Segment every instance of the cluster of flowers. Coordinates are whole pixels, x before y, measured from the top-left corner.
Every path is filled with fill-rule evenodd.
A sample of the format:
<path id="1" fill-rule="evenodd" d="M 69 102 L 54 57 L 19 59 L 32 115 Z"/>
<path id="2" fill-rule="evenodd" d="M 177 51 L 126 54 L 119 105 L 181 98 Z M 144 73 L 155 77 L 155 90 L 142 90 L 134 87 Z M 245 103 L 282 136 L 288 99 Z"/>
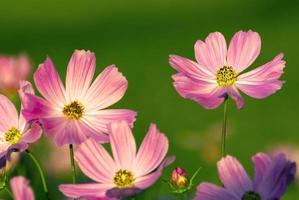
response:
<path id="1" fill-rule="evenodd" d="M 73 169 L 73 184 L 61 184 L 58 189 L 67 197 L 72 198 L 97 199 L 119 199 L 135 195 L 149 187 L 158 180 L 162 173 L 163 169 L 174 161 L 174 156 L 166 157 L 169 145 L 166 135 L 160 132 L 155 124 L 151 124 L 147 133 L 138 151 L 131 129 L 135 120 L 136 112 L 125 109 L 105 109 L 121 99 L 125 93 L 128 83 L 126 79 L 114 65 L 108 66 L 93 80 L 96 59 L 93 52 L 81 50 L 76 50 L 71 57 L 67 69 L 65 87 L 57 72 L 54 65 L 49 57 L 40 65 L 34 74 L 34 83 L 42 97 L 36 96 L 30 82 L 23 80 L 27 76 L 14 77 L 19 83 L 19 95 L 22 102 L 20 115 L 11 101 L 5 95 L 0 95 L 0 113 L 2 117 L 0 123 L 0 167 L 4 167 L 12 151 L 25 151 L 31 155 L 27 145 L 37 141 L 43 133 L 54 141 L 57 146 L 69 145 Z M 236 102 L 238 109 L 244 105 L 244 101 L 238 89 L 255 98 L 264 98 L 274 93 L 282 87 L 283 82 L 279 80 L 285 66 L 282 53 L 278 55 L 271 61 L 252 71 L 240 74 L 244 70 L 251 65 L 259 54 L 261 43 L 259 35 L 253 31 L 243 32 L 236 32 L 227 50 L 226 42 L 222 34 L 217 32 L 209 35 L 204 42 L 200 40 L 195 43 L 195 55 L 197 62 L 175 55 L 170 56 L 169 64 L 179 72 L 173 76 L 175 87 L 179 94 L 185 98 L 192 99 L 208 109 L 214 109 L 227 100 L 229 96 Z M 251 158 L 255 166 L 255 175 L 252 182 L 248 176 L 245 170 L 236 158 L 225 154 L 218 164 L 219 177 L 224 185 L 221 187 L 208 183 L 199 184 L 194 200 L 275 200 L 280 198 L 285 192 L 289 183 L 293 180 L 296 169 L 296 164 L 290 161 L 282 154 L 271 157 L 263 153 L 259 153 Z M 27 181 L 24 177 L 13 177 L 10 182 L 14 198 L 18 200 L 34 200 L 34 194 Z M 172 174 L 171 186 L 175 191 L 182 192 L 189 190 L 193 179 L 188 179 L 183 169 L 175 168 Z M 89 183 L 77 184 L 74 165 L 75 161 L 83 173 L 95 182 Z M 113 158 L 102 144 L 110 142 Z M 75 144 L 75 152 L 72 151 Z M 47 190 L 44 184 L 46 194 Z"/>

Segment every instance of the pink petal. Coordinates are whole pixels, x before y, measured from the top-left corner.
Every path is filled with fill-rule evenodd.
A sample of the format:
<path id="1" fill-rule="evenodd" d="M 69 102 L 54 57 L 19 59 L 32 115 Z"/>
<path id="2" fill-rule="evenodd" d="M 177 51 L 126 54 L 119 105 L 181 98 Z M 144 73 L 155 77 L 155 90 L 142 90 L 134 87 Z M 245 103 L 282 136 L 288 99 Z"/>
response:
<path id="1" fill-rule="evenodd" d="M 258 68 L 249 72 L 243 74 L 238 77 L 238 80 L 236 84 L 238 88 L 248 95 L 255 98 L 264 98 L 274 93 L 282 87 L 283 81 L 278 80 L 282 74 L 285 66 L 285 61 L 281 59 L 283 58 L 283 54 L 280 54 L 277 56 L 271 61 Z"/>
<path id="2" fill-rule="evenodd" d="M 133 135 L 129 126 L 125 121 L 120 121 L 122 122 L 117 122 L 111 123 L 109 129 L 110 134 L 109 136 L 113 155 L 116 164 L 119 169 L 123 169 L 132 170 L 136 153 L 136 144 Z"/>
<path id="3" fill-rule="evenodd" d="M 88 184 L 63 184 L 59 186 L 59 189 L 65 196 L 73 198 L 88 197 L 105 197 L 105 194 L 107 190 L 113 187 L 114 186 L 110 184 L 90 183 Z"/>
<path id="4" fill-rule="evenodd" d="M 244 100 L 243 98 L 235 86 L 230 86 L 232 87 L 228 87 L 227 90 L 228 95 L 230 95 L 234 101 L 235 101 L 238 108 L 239 109 L 241 109 L 244 105 Z"/>
<path id="5" fill-rule="evenodd" d="M 55 141 L 56 145 L 61 146 L 67 144 L 79 144 L 83 142 L 87 137 L 84 127 L 82 126 L 82 122 L 75 120 L 69 120 L 65 117 L 64 116 L 62 117 L 49 117 L 40 119 L 41 123 L 43 124 L 44 130 L 46 135 L 50 137 Z"/>
<path id="6" fill-rule="evenodd" d="M 1 116 L 0 123 L 0 132 L 5 132 L 9 129 L 13 127 L 18 128 L 18 114 L 16 109 L 13 103 L 5 96 L 0 94 L 0 118 Z"/>
<path id="7" fill-rule="evenodd" d="M 197 80 L 215 79 L 215 74 L 214 74 L 204 67 L 201 66 L 197 63 L 193 61 L 183 57 L 175 55 L 170 55 L 169 58 L 169 64 L 180 73 Z"/>
<path id="8" fill-rule="evenodd" d="M 30 60 L 26 54 L 21 54 L 17 60 L 16 61 L 16 66 L 18 66 L 18 76 L 19 80 L 26 80 L 29 74 L 30 74 L 31 68 L 31 64 Z"/>
<path id="9" fill-rule="evenodd" d="M 143 176 L 147 174 L 157 168 L 164 158 L 168 150 L 168 146 L 169 146 L 168 140 L 166 136 L 158 130 L 155 124 L 151 124 L 149 128 L 148 132 L 143 141 L 139 149 L 136 157 L 135 166 L 135 176 Z"/>
<path id="10" fill-rule="evenodd" d="M 67 68 L 66 83 L 66 92 L 68 97 L 68 101 L 75 100 L 79 100 L 85 97 L 87 91 L 92 81 L 95 69 L 96 59 L 95 55 L 93 52 L 82 50 L 75 50 L 70 60 Z"/>
<path id="11" fill-rule="evenodd" d="M 76 149 L 75 154 L 75 158 L 82 172 L 90 178 L 97 182 L 104 183 L 113 183 L 113 178 L 117 169 L 114 162 L 109 154 L 105 149 L 100 143 L 98 143 L 92 139 L 87 139 Z"/>
<path id="12" fill-rule="evenodd" d="M 32 143 L 38 140 L 40 137 L 42 133 L 42 129 L 40 123 L 36 121 L 34 121 L 31 125 L 31 126 L 28 131 L 26 131 L 22 137 L 21 141 L 28 143 Z"/>
<path id="13" fill-rule="evenodd" d="M 150 174 L 145 176 L 139 177 L 136 179 L 135 186 L 140 189 L 145 189 L 149 187 L 157 181 L 161 175 L 164 168 L 171 164 L 173 161 L 174 163 L 175 157 L 173 156 L 169 157 L 168 157 L 162 162 L 157 170 Z"/>
<path id="14" fill-rule="evenodd" d="M 123 97 L 128 86 L 128 83 L 125 77 L 118 70 L 114 65 L 110 65 L 112 66 L 107 67 L 98 75 L 96 79 L 88 90 L 86 96 L 84 97 L 84 101 L 88 110 L 97 110 L 105 108 L 117 102 Z"/>
<path id="15" fill-rule="evenodd" d="M 263 153 L 259 153 L 252 157 L 252 162 L 253 162 L 255 167 L 254 178 L 254 188 L 258 188 L 260 184 L 263 179 L 265 173 L 267 169 L 271 164 L 272 162 L 271 158 L 267 155 Z"/>
<path id="16" fill-rule="evenodd" d="M 57 113 L 57 111 L 54 111 L 52 107 L 50 107 L 49 103 L 45 100 L 37 96 L 30 94 L 25 94 L 25 97 L 22 102 L 23 107 L 22 112 L 22 113 L 27 121 L 35 120 L 42 117 L 49 116 L 53 115 Z"/>
<path id="17" fill-rule="evenodd" d="M 236 72 L 239 73 L 241 72 L 253 63 L 259 54 L 260 52 L 261 44 L 261 40 L 259 34 L 250 30 L 248 32 L 238 31 L 233 37 L 231 41 L 228 49 L 227 62 L 227 66 L 229 66 L 233 67 Z"/>
<path id="18" fill-rule="evenodd" d="M 240 200 L 240 198 L 231 193 L 227 190 L 225 188 L 219 187 L 213 184 L 207 183 L 203 182 L 205 183 L 201 183 L 197 188 L 196 197 L 195 196 L 194 200 Z"/>
<path id="19" fill-rule="evenodd" d="M 227 47 L 226 42 L 224 36 L 219 32 L 213 32 L 215 33 L 210 33 L 207 37 L 204 42 L 200 40 L 197 41 L 194 47 L 195 51 L 195 56 L 197 61 L 200 66 L 204 66 L 205 67 L 211 72 L 216 75 L 217 70 L 227 65 L 226 64 Z"/>
<path id="20" fill-rule="evenodd" d="M 14 198 L 16 200 L 34 200 L 34 194 L 31 187 L 29 186 L 29 182 L 25 178 L 21 176 L 16 176 L 18 177 L 15 177 L 10 180 L 10 184 Z"/>
<path id="21" fill-rule="evenodd" d="M 243 167 L 239 162 L 238 160 L 231 156 L 226 156 L 226 157 L 220 160 L 217 164 L 219 176 L 225 188 L 231 191 L 237 196 L 241 198 L 245 192 L 252 191 L 253 188 L 252 183 Z"/>
<path id="22" fill-rule="evenodd" d="M 104 109 L 106 110 L 101 110 L 93 112 L 87 113 L 85 115 L 82 120 L 84 121 L 84 123 L 88 125 L 93 131 L 90 132 L 90 136 L 97 140 L 98 140 L 98 136 L 103 134 L 104 133 L 108 133 L 108 125 L 113 122 L 121 121 L 125 121 L 131 126 L 129 127 L 133 127 L 133 123 L 135 120 L 136 112 L 130 110 L 122 109 Z"/>
<path id="23" fill-rule="evenodd" d="M 62 83 L 60 78 L 55 68 L 53 63 L 49 57 L 43 62 L 45 63 L 41 64 L 40 64 L 38 68 L 34 74 L 34 79 L 36 86 L 38 90 L 42 95 L 48 101 L 53 105 L 61 107 L 63 107 L 66 102 L 65 97 L 65 90 Z"/>
<path id="24" fill-rule="evenodd" d="M 218 87 L 216 82 L 211 82 L 196 80 L 190 78 L 180 73 L 179 73 L 172 76 L 174 80 L 174 86 L 179 94 L 185 98 L 193 100 L 202 105 L 204 108 L 209 109 L 213 109 L 219 106 L 224 100 L 224 95 L 226 91 L 226 90 L 220 87 Z"/>

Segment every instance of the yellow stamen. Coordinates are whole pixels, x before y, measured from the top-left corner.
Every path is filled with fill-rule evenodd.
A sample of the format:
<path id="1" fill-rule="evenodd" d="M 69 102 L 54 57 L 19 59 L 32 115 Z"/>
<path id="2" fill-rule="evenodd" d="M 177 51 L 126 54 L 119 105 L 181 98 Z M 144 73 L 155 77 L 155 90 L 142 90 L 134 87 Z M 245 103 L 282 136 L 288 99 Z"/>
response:
<path id="1" fill-rule="evenodd" d="M 81 118 L 84 112 L 84 108 L 85 109 L 82 103 L 75 101 L 74 101 L 69 104 L 65 105 L 62 112 L 66 116 L 70 119 L 75 119 L 77 120 Z"/>
<path id="2" fill-rule="evenodd" d="M 233 68 L 229 66 L 225 66 L 221 68 L 217 71 L 216 77 L 217 81 L 217 82 L 219 86 L 230 86 L 234 84 L 237 79 L 237 73 L 232 69 Z"/>
<path id="3" fill-rule="evenodd" d="M 22 135 L 21 134 L 19 130 L 14 127 L 10 128 L 7 132 L 4 133 L 4 137 L 5 141 L 9 142 L 12 145 L 18 143 L 21 138 Z"/>
<path id="4" fill-rule="evenodd" d="M 133 186 L 135 184 L 133 184 L 135 180 L 133 173 L 127 170 L 121 170 L 117 171 L 115 176 L 113 180 L 114 180 L 114 184 L 119 188 L 129 188 Z"/>

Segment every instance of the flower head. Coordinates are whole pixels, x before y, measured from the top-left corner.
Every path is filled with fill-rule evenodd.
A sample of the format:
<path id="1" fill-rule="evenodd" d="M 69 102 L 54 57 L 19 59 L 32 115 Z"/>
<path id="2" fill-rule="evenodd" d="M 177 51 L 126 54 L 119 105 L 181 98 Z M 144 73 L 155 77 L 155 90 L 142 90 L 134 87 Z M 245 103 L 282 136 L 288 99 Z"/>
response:
<path id="1" fill-rule="evenodd" d="M 79 184 L 65 184 L 60 186 L 60 189 L 66 196 L 74 198 L 85 197 L 114 197 L 118 198 L 133 195 L 150 186 L 160 177 L 163 169 L 168 165 L 173 162 L 174 157 L 164 158 L 168 150 L 168 140 L 166 136 L 160 132 L 154 124 L 151 125 L 148 132 L 143 141 L 137 153 L 136 148 L 135 140 L 129 126 L 125 121 L 111 123 L 109 128 L 110 132 L 109 136 L 111 144 L 112 153 L 114 158 L 112 158 L 102 145 L 96 142 L 91 138 L 82 143 L 75 152 L 75 158 L 82 172 L 97 183 Z"/>
<path id="2" fill-rule="evenodd" d="M 39 123 L 36 121 L 29 123 L 25 120 L 22 114 L 18 115 L 17 111 L 14 105 L 6 96 L 0 95 L 0 114 L 1 118 L 0 123 L 0 167 L 4 166 L 7 158 L 9 158 L 10 153 L 14 151 L 23 151 L 28 148 L 28 143 L 32 143 L 39 139 L 40 135 L 41 137 L 42 130 Z M 22 82 L 21 84 L 24 88 L 28 87 L 31 88 L 30 83 L 26 82 Z M 22 100 L 23 91 L 20 91 L 20 96 Z M 29 92 L 29 89 L 26 90 Z M 33 92 L 33 90 L 30 91 Z"/>
<path id="3" fill-rule="evenodd" d="M 10 180 L 10 184 L 14 198 L 14 200 L 34 200 L 34 194 L 32 189 L 29 184 L 29 181 L 23 177 L 21 176 L 16 176 L 18 177 L 14 177 Z"/>
<path id="4" fill-rule="evenodd" d="M 182 188 L 188 187 L 189 183 L 189 182 L 186 171 L 182 168 L 180 167 L 175 167 L 177 168 L 173 169 L 171 179 L 171 183 L 175 188 L 179 188 L 184 187 Z"/>
<path id="5" fill-rule="evenodd" d="M 228 50 L 224 36 L 218 32 L 210 33 L 205 41 L 198 40 L 195 45 L 195 55 L 197 62 L 175 55 L 171 55 L 169 61 L 170 65 L 179 72 L 173 76 L 174 85 L 178 93 L 185 98 L 194 100 L 207 109 L 213 109 L 219 106 L 227 96 L 231 96 L 236 102 L 238 108 L 243 108 L 244 102 L 239 90 L 252 97 L 260 99 L 268 96 L 274 93 L 282 87 L 283 81 L 278 80 L 282 74 L 285 66 L 285 62 L 282 54 L 277 55 L 273 60 L 249 72 L 244 73 L 242 72 L 252 64 L 260 53 L 261 41 L 259 34 L 250 30 L 249 32 L 238 31 L 233 37 L 228 48 Z"/>
<path id="6" fill-rule="evenodd" d="M 28 57 L 24 54 L 18 57 L 6 56 L 0 56 L 0 91 L 3 93 L 8 94 L 16 92 L 19 88 L 19 82 L 22 80 L 26 80 L 30 72 L 31 68 L 31 64 Z"/>
<path id="7" fill-rule="evenodd" d="M 104 109 L 115 103 L 121 99 L 125 93 L 128 84 L 125 78 L 113 64 L 103 70 L 92 83 L 95 69 L 95 54 L 89 51 L 76 50 L 73 54 L 68 64 L 66 78 L 65 88 L 49 56 L 42 65 L 41 64 L 34 74 L 34 80 L 37 88 L 44 98 L 42 98 L 29 94 L 26 95 L 26 101 L 29 102 L 23 112 L 27 120 L 38 119 L 42 124 L 46 135 L 54 139 L 57 145 L 72 144 L 78 144 L 90 137 L 103 142 L 108 141 L 108 136 L 103 133 L 108 133 L 107 125 L 113 121 L 126 120 L 132 127 L 136 113 L 130 110 L 122 109 Z"/>
<path id="8" fill-rule="evenodd" d="M 255 168 L 255 172 L 253 180 L 252 182 L 244 169 L 237 159 L 231 156 L 227 156 L 218 162 L 218 170 L 219 176 L 224 186 L 223 188 L 209 183 L 202 183 L 198 186 L 195 200 L 220 200 L 218 199 L 227 200 L 273 200 L 280 199 L 286 191 L 288 186 L 293 179 L 296 172 L 296 163 L 287 160 L 284 154 L 279 154 L 272 158 L 263 153 L 259 153 L 252 157 Z"/>

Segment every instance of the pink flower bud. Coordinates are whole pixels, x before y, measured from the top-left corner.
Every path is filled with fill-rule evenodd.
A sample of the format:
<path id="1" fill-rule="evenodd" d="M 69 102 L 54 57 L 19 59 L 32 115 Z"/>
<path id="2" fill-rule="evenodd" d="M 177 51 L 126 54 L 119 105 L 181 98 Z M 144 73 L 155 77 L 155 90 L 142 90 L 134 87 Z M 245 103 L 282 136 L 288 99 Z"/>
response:
<path id="1" fill-rule="evenodd" d="M 172 171 L 172 176 L 171 181 L 172 185 L 176 188 L 187 187 L 189 185 L 189 181 L 187 175 L 187 174 L 183 168 L 177 167 Z"/>

